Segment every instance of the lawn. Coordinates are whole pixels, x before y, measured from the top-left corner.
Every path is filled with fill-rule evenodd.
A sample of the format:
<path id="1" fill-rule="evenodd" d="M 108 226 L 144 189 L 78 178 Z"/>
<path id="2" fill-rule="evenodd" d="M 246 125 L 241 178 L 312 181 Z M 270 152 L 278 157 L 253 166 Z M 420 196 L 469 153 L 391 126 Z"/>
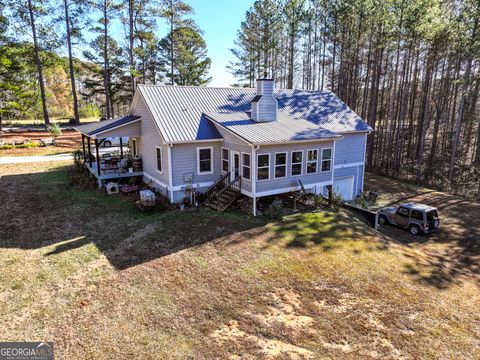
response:
<path id="1" fill-rule="evenodd" d="M 70 153 L 75 150 L 80 149 L 82 145 L 80 133 L 73 130 L 63 130 L 62 135 L 57 140 L 57 146 L 23 148 L 7 149 L 0 149 L 0 157 L 13 156 L 32 156 L 49 155 L 65 153 Z M 10 144 L 14 141 L 18 142 L 27 140 L 46 139 L 51 138 L 51 135 L 46 131 L 24 131 L 20 132 L 16 132 L 0 133 L 0 140 L 2 140 L 6 143 Z"/>
<path id="2" fill-rule="evenodd" d="M 136 358 L 148 359 L 223 358 L 458 358 L 480 358 L 480 296 L 478 279 L 466 274 L 441 287 L 425 280 L 434 269 L 425 261 L 428 256 L 421 249 L 399 244 L 367 227 L 349 213 L 325 211 L 292 215 L 274 223 L 235 213 L 219 213 L 206 209 L 190 212 L 173 211 L 144 214 L 136 211 L 130 197 L 108 196 L 96 191 L 80 189 L 69 183 L 69 166 L 65 163 L 1 165 L 0 238 L 0 320 L 2 324 L 2 340 L 54 340 L 57 357 L 63 359 L 99 358 L 103 359 Z"/>

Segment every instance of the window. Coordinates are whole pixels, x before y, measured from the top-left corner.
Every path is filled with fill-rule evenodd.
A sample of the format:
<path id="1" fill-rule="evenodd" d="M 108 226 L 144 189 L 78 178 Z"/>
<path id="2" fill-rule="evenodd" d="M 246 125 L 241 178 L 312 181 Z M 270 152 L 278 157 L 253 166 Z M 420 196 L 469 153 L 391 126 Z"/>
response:
<path id="1" fill-rule="evenodd" d="M 275 170 L 274 177 L 277 178 L 282 178 L 286 177 L 287 159 L 287 153 L 276 153 L 275 156 Z"/>
<path id="2" fill-rule="evenodd" d="M 303 160 L 303 151 L 293 151 L 291 154 L 291 175 L 293 176 L 300 175 L 302 174 Z"/>
<path id="3" fill-rule="evenodd" d="M 225 148 L 222 148 L 222 171 L 224 172 L 228 172 L 229 170 L 229 150 Z"/>
<path id="4" fill-rule="evenodd" d="M 411 214 L 410 215 L 411 218 L 414 219 L 423 221 L 423 213 L 420 211 L 416 210 L 412 210 Z"/>
<path id="5" fill-rule="evenodd" d="M 212 154 L 213 150 L 212 146 L 207 148 L 197 148 L 197 156 L 198 160 L 197 169 L 199 175 L 205 174 L 209 174 L 213 173 Z"/>
<path id="6" fill-rule="evenodd" d="M 322 161 L 321 170 L 322 172 L 326 172 L 331 171 L 331 165 L 332 153 L 332 149 L 330 148 L 324 148 L 326 149 L 322 149 Z"/>
<path id="7" fill-rule="evenodd" d="M 160 147 L 156 147 L 156 153 L 157 167 L 157 171 L 161 173 L 163 172 L 162 163 L 162 149 Z"/>
<path id="8" fill-rule="evenodd" d="M 269 178 L 269 170 L 270 154 L 258 154 L 257 159 L 257 180 L 268 180 Z"/>
<path id="9" fill-rule="evenodd" d="M 397 214 L 400 216 L 407 218 L 409 217 L 409 210 L 405 208 L 400 207 L 397 211 Z"/>
<path id="10" fill-rule="evenodd" d="M 250 180 L 250 170 L 251 166 L 250 163 L 251 159 L 250 154 L 246 153 L 242 153 L 242 175 L 244 179 L 246 179 Z"/>
<path id="11" fill-rule="evenodd" d="M 431 210 L 426 213 L 427 221 L 429 222 L 433 220 L 438 218 L 438 214 L 437 210 Z"/>
<path id="12" fill-rule="evenodd" d="M 312 150 L 308 150 L 307 153 L 307 170 L 306 168 L 307 174 L 317 173 L 318 150 L 314 149 Z"/>

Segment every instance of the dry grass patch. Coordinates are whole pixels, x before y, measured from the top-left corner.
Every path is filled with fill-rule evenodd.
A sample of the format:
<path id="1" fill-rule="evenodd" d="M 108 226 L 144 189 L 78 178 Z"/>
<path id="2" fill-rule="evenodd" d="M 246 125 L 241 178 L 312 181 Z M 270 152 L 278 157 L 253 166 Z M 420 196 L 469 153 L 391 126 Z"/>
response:
<path id="1" fill-rule="evenodd" d="M 137 212 L 128 198 L 107 196 L 100 193 L 73 188 L 68 184 L 67 169 L 53 164 L 40 164 L 48 171 L 32 173 L 38 169 L 25 170 L 21 165 L 0 167 L 8 175 L 1 178 L 6 195 L 0 205 L 1 224 L 0 231 L 0 319 L 4 336 L 11 340 L 34 339 L 53 340 L 60 359 L 102 358 L 183 359 L 220 359 L 415 358 L 479 358 L 480 297 L 476 281 L 464 278 L 441 289 L 419 280 L 417 275 L 430 270 L 417 265 L 429 257 L 419 250 L 392 243 L 388 238 L 373 231 L 347 213 L 325 212 L 288 216 L 278 223 L 265 224 L 262 220 L 231 213 L 220 214 L 206 209 L 195 212 L 170 212 L 145 215 Z"/>

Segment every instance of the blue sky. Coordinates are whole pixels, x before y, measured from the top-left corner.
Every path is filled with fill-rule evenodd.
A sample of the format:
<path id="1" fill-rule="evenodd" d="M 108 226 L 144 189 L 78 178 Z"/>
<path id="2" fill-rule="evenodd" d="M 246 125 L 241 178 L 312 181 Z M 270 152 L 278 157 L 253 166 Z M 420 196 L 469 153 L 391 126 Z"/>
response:
<path id="1" fill-rule="evenodd" d="M 245 13 L 253 4 L 254 0 L 186 0 L 195 9 L 195 14 L 193 17 L 199 26 L 204 32 L 204 38 L 207 44 L 208 52 L 212 60 L 212 66 L 210 71 L 212 80 L 209 86 L 228 86 L 235 83 L 235 78 L 225 69 L 229 62 L 233 57 L 228 49 L 233 47 L 236 33 L 245 17 Z"/>

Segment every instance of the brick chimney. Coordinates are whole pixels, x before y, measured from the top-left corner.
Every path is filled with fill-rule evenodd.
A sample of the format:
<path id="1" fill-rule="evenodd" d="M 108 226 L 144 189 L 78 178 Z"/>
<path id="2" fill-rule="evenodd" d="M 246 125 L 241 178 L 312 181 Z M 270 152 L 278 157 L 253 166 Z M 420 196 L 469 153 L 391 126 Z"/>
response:
<path id="1" fill-rule="evenodd" d="M 277 101 L 274 96 L 274 79 L 264 79 L 256 79 L 256 95 L 252 101 L 251 105 L 252 109 L 251 115 L 252 119 L 258 122 L 268 122 L 277 120 L 277 112 L 278 106 Z"/>

